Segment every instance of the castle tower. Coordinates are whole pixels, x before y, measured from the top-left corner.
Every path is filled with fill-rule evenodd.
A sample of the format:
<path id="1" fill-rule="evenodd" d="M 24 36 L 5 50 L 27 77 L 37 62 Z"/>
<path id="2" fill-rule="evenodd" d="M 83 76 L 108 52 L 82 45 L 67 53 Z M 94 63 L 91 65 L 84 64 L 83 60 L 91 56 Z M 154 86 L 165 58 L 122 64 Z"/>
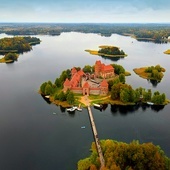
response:
<path id="1" fill-rule="evenodd" d="M 108 82 L 104 79 L 100 84 L 100 95 L 107 95 L 108 93 Z"/>
<path id="2" fill-rule="evenodd" d="M 102 65 L 100 60 L 98 61 L 96 61 L 95 66 L 95 76 L 98 77 L 100 76 L 101 69 Z"/>

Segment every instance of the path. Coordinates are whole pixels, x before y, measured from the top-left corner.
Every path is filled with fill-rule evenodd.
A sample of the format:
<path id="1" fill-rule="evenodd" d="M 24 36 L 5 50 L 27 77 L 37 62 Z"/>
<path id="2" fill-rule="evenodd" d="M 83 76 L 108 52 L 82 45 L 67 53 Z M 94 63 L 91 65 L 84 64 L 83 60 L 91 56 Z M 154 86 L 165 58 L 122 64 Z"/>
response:
<path id="1" fill-rule="evenodd" d="M 98 135 L 96 127 L 92 113 L 90 106 L 88 106 L 88 110 L 89 116 L 91 123 L 93 133 L 97 149 L 98 152 L 101 165 L 100 169 L 103 169 L 101 168 L 105 167 L 105 162 L 102 151 L 100 144 L 100 142 L 98 136 Z"/>

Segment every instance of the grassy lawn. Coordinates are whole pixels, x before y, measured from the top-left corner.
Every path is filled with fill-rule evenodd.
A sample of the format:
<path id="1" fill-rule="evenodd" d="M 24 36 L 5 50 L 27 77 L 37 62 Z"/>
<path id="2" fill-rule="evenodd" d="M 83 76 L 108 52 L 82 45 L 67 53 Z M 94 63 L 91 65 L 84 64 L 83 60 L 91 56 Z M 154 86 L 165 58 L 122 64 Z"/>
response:
<path id="1" fill-rule="evenodd" d="M 108 57 L 126 57 L 127 55 L 128 54 L 122 55 L 111 55 L 102 53 L 98 53 L 98 51 L 94 50 L 86 50 L 84 51 L 88 52 L 93 55 L 98 55 Z"/>
<path id="2" fill-rule="evenodd" d="M 12 60 L 6 60 L 3 58 L 1 58 L 0 61 L 0 63 L 10 63 L 14 61 Z"/>
<path id="3" fill-rule="evenodd" d="M 145 71 L 147 68 L 148 67 L 144 67 L 140 68 L 137 68 L 133 69 L 134 72 L 141 77 L 145 79 L 149 79 L 147 78 L 151 75 L 150 74 L 145 72 Z"/>

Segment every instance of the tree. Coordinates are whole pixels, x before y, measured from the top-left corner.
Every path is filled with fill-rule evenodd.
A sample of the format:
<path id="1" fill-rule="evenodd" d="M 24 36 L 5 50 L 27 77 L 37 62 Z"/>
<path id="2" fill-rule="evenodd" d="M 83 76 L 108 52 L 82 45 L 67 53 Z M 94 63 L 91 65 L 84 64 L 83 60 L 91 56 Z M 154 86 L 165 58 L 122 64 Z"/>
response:
<path id="1" fill-rule="evenodd" d="M 115 84 L 112 86 L 111 93 L 111 98 L 114 100 L 119 99 L 120 95 L 120 90 L 122 83 L 117 83 L 119 84 Z"/>
<path id="2" fill-rule="evenodd" d="M 8 60 L 16 61 L 18 57 L 19 56 L 15 53 L 9 53 L 5 54 L 4 60 L 5 58 L 6 62 Z"/>
<path id="3" fill-rule="evenodd" d="M 69 104 L 73 104 L 75 100 L 75 98 L 73 92 L 69 91 L 69 92 L 66 97 L 66 99 Z"/>
<path id="4" fill-rule="evenodd" d="M 66 96 L 64 92 L 62 91 L 61 91 L 58 96 L 58 99 L 61 101 L 66 101 Z"/>
<path id="5" fill-rule="evenodd" d="M 129 144 L 121 142 L 114 141 L 109 139 L 107 140 L 103 140 L 101 141 L 102 149 L 105 161 L 105 165 L 104 169 L 107 170 L 158 170 L 156 169 L 165 170 L 169 170 L 170 166 L 170 160 L 164 153 L 159 146 L 156 146 L 151 143 L 146 143 L 140 144 L 139 141 L 133 141 Z M 91 166 L 94 167 L 93 165 L 97 166 L 93 162 L 96 162 L 94 161 L 95 160 L 91 161 L 90 157 L 85 159 L 78 162 L 78 170 L 86 170 L 90 168 Z M 92 154 L 97 151 L 92 149 Z M 95 159 L 98 160 L 97 156 Z"/>
<path id="6" fill-rule="evenodd" d="M 42 94 L 45 94 L 45 90 L 47 83 L 48 82 L 44 82 L 40 87 L 40 90 Z"/>
<path id="7" fill-rule="evenodd" d="M 162 95 L 162 101 L 165 102 L 166 98 L 166 96 L 164 92 Z"/>
<path id="8" fill-rule="evenodd" d="M 61 87 L 61 82 L 60 78 L 56 78 L 55 83 L 56 87 Z"/>
<path id="9" fill-rule="evenodd" d="M 59 100 L 59 96 L 57 92 L 54 96 L 54 100 Z"/>
<path id="10" fill-rule="evenodd" d="M 120 65 L 116 64 L 111 64 L 114 68 L 115 75 L 116 74 L 118 75 L 122 73 L 124 74 L 125 73 L 125 69 Z"/>
<path id="11" fill-rule="evenodd" d="M 125 103 L 128 102 L 129 102 L 130 98 L 129 90 L 127 89 L 122 89 L 120 92 L 120 100 Z"/>
<path id="12" fill-rule="evenodd" d="M 46 87 L 45 88 L 45 95 L 51 95 L 53 91 L 53 89 L 51 85 L 47 83 Z"/>
<path id="13" fill-rule="evenodd" d="M 120 75 L 119 73 L 119 78 L 120 82 L 124 84 L 125 82 L 125 76 L 122 72 Z"/>
<path id="14" fill-rule="evenodd" d="M 67 72 L 65 71 L 64 70 L 60 76 L 60 80 L 62 84 L 66 79 L 67 77 L 68 79 L 67 74 Z"/>
<path id="15" fill-rule="evenodd" d="M 84 73 L 92 73 L 92 67 L 89 65 L 85 65 L 83 69 Z"/>

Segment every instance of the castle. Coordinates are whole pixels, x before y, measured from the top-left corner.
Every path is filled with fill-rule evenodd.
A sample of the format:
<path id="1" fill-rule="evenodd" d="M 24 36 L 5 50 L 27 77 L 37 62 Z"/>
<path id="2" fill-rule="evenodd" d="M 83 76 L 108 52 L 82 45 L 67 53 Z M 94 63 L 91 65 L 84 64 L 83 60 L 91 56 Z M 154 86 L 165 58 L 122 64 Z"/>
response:
<path id="1" fill-rule="evenodd" d="M 92 94 L 97 95 L 107 95 L 108 93 L 108 84 L 105 78 L 109 78 L 115 76 L 114 69 L 111 65 L 107 65 L 103 64 L 100 60 L 95 62 L 95 71 L 93 76 L 96 80 L 96 78 L 103 78 L 103 80 L 99 83 L 94 80 L 94 79 L 88 78 L 92 76 L 88 74 L 86 74 L 81 70 L 77 71 L 76 68 L 72 68 L 71 71 L 71 78 L 70 80 L 67 78 L 64 83 L 64 89 L 62 89 L 66 92 L 68 89 L 75 93 L 83 94 L 84 95 L 88 95 Z M 88 79 L 90 80 L 87 80 Z"/>

